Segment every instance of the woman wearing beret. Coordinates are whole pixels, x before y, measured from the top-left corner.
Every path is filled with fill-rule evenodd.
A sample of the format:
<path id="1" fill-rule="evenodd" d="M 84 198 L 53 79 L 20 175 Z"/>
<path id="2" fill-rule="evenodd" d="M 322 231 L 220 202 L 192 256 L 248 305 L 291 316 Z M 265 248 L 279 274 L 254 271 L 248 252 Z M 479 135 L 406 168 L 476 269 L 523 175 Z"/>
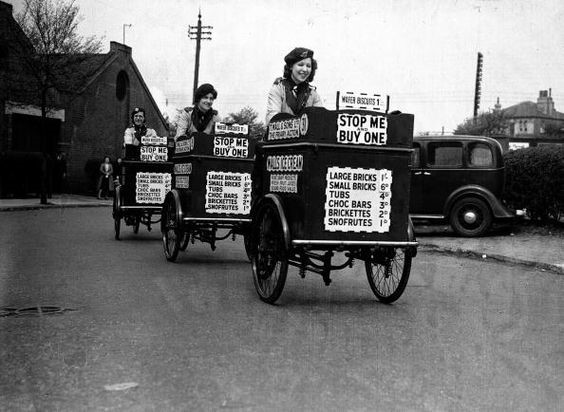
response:
<path id="1" fill-rule="evenodd" d="M 283 77 L 276 79 L 268 95 L 266 119 L 267 125 L 273 116 L 278 113 L 288 113 L 294 115 L 300 114 L 305 107 L 323 107 L 322 101 L 314 86 L 309 84 L 313 80 L 317 67 L 317 63 L 313 56 L 314 52 L 306 48 L 299 47 L 294 49 L 284 57 L 285 63 Z"/>
<path id="2" fill-rule="evenodd" d="M 135 107 L 131 114 L 131 118 L 133 126 L 126 129 L 124 135 L 124 145 L 129 144 L 137 146 L 141 143 L 141 137 L 145 136 L 152 137 L 156 137 L 157 135 L 154 129 L 147 128 L 145 124 L 145 110 L 139 107 Z"/>
<path id="3" fill-rule="evenodd" d="M 208 134 L 212 134 L 215 123 L 220 121 L 217 111 L 212 109 L 213 102 L 217 97 L 218 93 L 211 84 L 206 83 L 199 86 L 194 93 L 194 107 L 185 107 L 179 116 L 177 123 L 177 128 L 175 140 L 181 136 L 185 136 L 192 132 L 202 132 Z"/>

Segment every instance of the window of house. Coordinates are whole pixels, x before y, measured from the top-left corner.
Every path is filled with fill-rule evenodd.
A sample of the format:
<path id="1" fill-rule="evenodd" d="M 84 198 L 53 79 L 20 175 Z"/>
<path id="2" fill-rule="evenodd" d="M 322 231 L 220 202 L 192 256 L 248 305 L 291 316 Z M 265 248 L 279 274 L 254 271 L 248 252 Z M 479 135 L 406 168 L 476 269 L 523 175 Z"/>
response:
<path id="1" fill-rule="evenodd" d="M 129 87 L 129 80 L 127 75 L 125 71 L 120 71 L 117 76 L 116 83 L 116 95 L 117 99 L 121 101 L 124 100 L 128 93 Z"/>
<path id="2" fill-rule="evenodd" d="M 490 147 L 488 145 L 481 143 L 474 143 L 468 146 L 468 150 L 469 154 L 468 165 L 471 167 L 492 167 L 494 163 L 493 159 L 493 154 Z"/>
<path id="3" fill-rule="evenodd" d="M 438 142 L 436 143 L 429 143 L 427 153 L 428 156 L 427 163 L 429 167 L 445 167 L 449 168 L 462 166 L 462 143 L 458 142 Z"/>

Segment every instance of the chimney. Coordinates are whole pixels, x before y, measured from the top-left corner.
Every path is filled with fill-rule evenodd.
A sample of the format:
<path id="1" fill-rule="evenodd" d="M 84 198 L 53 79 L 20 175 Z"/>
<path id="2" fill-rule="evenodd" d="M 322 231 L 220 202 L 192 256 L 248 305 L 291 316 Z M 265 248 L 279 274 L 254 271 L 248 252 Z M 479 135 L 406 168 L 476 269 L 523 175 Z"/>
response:
<path id="1" fill-rule="evenodd" d="M 537 109 L 544 114 L 551 117 L 554 113 L 554 102 L 551 96 L 551 87 L 548 92 L 546 89 L 539 92 L 539 96 L 537 100 Z"/>
<path id="2" fill-rule="evenodd" d="M 12 16 L 13 12 L 13 7 L 11 4 L 1 1 L 0 2 L 0 10 L 8 15 Z"/>
<path id="3" fill-rule="evenodd" d="M 494 106 L 494 111 L 500 111 L 502 106 L 501 106 L 499 97 L 497 97 L 497 102 Z"/>
<path id="4" fill-rule="evenodd" d="M 128 46 L 111 40 L 110 45 L 110 52 L 122 52 L 128 55 L 131 55 L 131 51 L 132 51 L 131 47 Z"/>

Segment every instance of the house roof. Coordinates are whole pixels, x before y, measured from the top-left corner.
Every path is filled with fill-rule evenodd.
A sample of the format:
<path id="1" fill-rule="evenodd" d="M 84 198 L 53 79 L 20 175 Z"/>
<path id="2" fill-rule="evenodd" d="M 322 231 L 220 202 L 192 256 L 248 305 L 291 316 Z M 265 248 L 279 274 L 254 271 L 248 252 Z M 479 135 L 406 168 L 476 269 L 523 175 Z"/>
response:
<path id="1" fill-rule="evenodd" d="M 19 25 L 13 17 L 13 7 L 11 4 L 0 1 L 0 43 L 6 43 L 13 47 L 19 47 L 24 49 L 26 53 L 33 53 L 35 50 L 32 44 Z"/>
<path id="2" fill-rule="evenodd" d="M 79 95 L 102 74 L 121 53 L 125 53 L 128 57 L 128 61 L 135 74 L 140 82 L 160 119 L 165 127 L 167 123 L 154 99 L 139 70 L 131 57 L 131 48 L 112 41 L 110 51 L 106 54 L 86 54 L 64 55 L 57 56 L 61 70 L 57 77 L 57 86 L 58 90 L 75 95 Z"/>
<path id="3" fill-rule="evenodd" d="M 509 107 L 503 109 L 503 112 L 506 117 L 515 118 L 536 118 L 553 119 L 564 120 L 564 114 L 556 111 L 551 115 L 547 115 L 538 109 L 537 103 L 530 101 L 525 101 Z"/>
<path id="4" fill-rule="evenodd" d="M 57 71 L 56 80 L 57 88 L 62 91 L 74 94 L 83 89 L 85 84 L 89 82 L 93 77 L 96 77 L 102 67 L 104 67 L 106 62 L 112 58 L 111 53 L 106 54 L 87 54 L 63 55 L 53 56 L 57 61 L 57 65 L 61 69 Z"/>

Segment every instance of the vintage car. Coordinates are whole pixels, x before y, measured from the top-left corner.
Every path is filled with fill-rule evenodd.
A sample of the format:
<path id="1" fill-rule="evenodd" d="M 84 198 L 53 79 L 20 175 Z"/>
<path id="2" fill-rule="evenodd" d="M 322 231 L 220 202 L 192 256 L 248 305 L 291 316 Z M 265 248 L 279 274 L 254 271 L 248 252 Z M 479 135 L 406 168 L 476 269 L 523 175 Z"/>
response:
<path id="1" fill-rule="evenodd" d="M 501 197 L 504 189 L 505 169 L 501 145 L 494 139 L 486 137 L 458 135 L 450 136 L 432 136 L 414 137 L 413 143 L 410 198 L 410 215 L 414 222 L 435 219 L 449 222 L 456 234 L 468 237 L 484 235 L 490 228 L 493 222 L 515 218 L 516 214 L 502 203 Z"/>

